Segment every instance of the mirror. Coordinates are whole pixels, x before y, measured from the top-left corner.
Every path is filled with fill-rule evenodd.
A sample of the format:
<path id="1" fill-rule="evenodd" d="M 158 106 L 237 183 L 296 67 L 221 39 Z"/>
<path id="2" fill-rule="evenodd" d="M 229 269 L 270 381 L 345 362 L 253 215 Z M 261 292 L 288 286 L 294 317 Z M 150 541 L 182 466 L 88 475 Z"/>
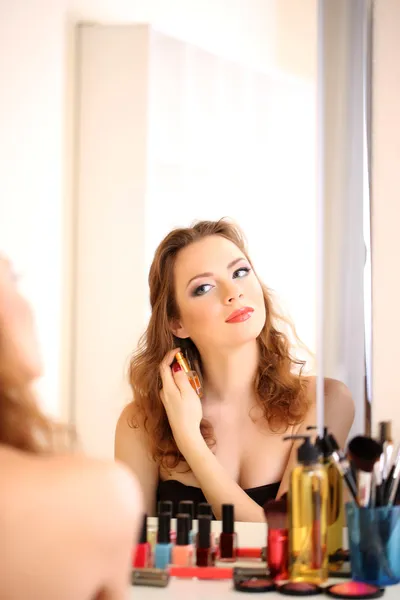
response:
<path id="1" fill-rule="evenodd" d="M 147 274 L 156 246 L 173 227 L 190 225 L 194 220 L 231 217 L 242 227 L 248 239 L 250 254 L 260 277 L 275 293 L 279 308 L 293 320 L 300 339 L 316 354 L 325 375 L 341 380 L 350 388 L 357 408 L 353 432 L 364 432 L 366 419 L 366 358 L 369 366 L 371 328 L 370 317 L 370 251 L 365 262 L 365 244 L 368 240 L 368 153 L 370 86 L 369 71 L 363 55 L 369 47 L 370 3 L 338 1 L 303 3 L 297 22 L 282 1 L 276 3 L 275 51 L 257 62 L 208 47 L 206 35 L 201 45 L 145 25 L 83 25 L 80 29 L 77 67 L 78 137 L 73 407 L 72 416 L 87 452 L 99 456 L 112 456 L 115 424 L 123 405 L 130 399 L 124 368 L 149 318 Z M 316 368 L 310 358 L 309 370 Z"/>

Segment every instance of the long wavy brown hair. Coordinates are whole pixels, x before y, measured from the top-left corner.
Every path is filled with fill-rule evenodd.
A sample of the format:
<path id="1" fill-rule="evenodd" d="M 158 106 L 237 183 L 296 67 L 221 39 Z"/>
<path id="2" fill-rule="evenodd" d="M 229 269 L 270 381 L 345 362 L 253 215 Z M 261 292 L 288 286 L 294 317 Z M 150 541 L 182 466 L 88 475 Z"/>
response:
<path id="1" fill-rule="evenodd" d="M 57 423 L 44 415 L 40 409 L 38 402 L 29 382 L 25 381 L 18 371 L 18 365 L 14 366 L 11 374 L 8 368 L 6 374 L 3 368 L 3 346 L 10 341 L 3 339 L 0 330 L 0 445 L 5 445 L 32 454 L 52 454 L 58 452 L 64 453 L 72 450 L 75 443 L 74 431 L 65 425 Z"/>
<path id="2" fill-rule="evenodd" d="M 136 428 L 141 421 L 149 437 L 152 456 L 163 468 L 172 469 L 184 458 L 179 451 L 173 437 L 166 413 L 160 398 L 161 379 L 155 375 L 159 372 L 159 366 L 166 353 L 174 347 L 182 347 L 193 368 L 202 376 L 201 356 L 192 340 L 182 340 L 175 337 L 171 330 L 171 321 L 179 318 L 179 308 L 176 303 L 174 285 L 174 265 L 178 253 L 188 245 L 213 235 L 218 235 L 234 243 L 249 260 L 244 235 L 238 227 L 225 219 L 217 221 L 201 221 L 188 228 L 181 228 L 171 231 L 158 246 L 150 269 L 149 278 L 151 313 L 149 324 L 130 362 L 129 377 L 134 399 L 134 410 L 130 425 Z M 272 300 L 272 295 L 266 286 L 260 282 L 262 287 L 266 311 L 265 325 L 257 339 L 260 357 L 257 374 L 253 383 L 266 420 L 271 428 L 277 431 L 302 422 L 309 405 L 306 389 L 306 379 L 302 372 L 306 362 L 293 357 L 291 351 L 292 346 L 288 334 L 279 329 L 279 324 L 288 323 L 287 319 L 275 311 Z M 201 424 L 202 435 L 211 448 L 215 443 L 212 428 L 204 419 Z"/>

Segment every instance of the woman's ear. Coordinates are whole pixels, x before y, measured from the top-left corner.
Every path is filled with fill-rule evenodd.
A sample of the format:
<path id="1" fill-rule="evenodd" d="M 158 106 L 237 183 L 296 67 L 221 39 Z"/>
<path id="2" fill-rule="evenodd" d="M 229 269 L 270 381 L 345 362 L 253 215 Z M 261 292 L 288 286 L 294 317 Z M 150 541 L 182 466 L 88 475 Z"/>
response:
<path id="1" fill-rule="evenodd" d="M 173 334 L 176 338 L 185 339 L 189 338 L 189 335 L 179 320 L 180 319 L 173 319 L 170 324 L 170 328 Z"/>

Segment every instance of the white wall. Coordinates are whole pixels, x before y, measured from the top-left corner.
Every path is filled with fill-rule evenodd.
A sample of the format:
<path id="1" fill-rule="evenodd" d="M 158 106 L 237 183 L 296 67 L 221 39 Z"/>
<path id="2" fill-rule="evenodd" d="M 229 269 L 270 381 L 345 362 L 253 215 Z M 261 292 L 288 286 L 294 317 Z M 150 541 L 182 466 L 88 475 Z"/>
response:
<path id="1" fill-rule="evenodd" d="M 22 275 L 21 285 L 33 302 L 37 317 L 42 348 L 47 374 L 40 386 L 46 409 L 55 414 L 67 415 L 67 400 L 61 389 L 61 364 L 64 345 L 62 312 L 65 306 L 63 268 L 66 258 L 66 242 L 63 221 L 65 207 L 64 180 L 64 6 L 62 1 L 42 0 L 29 1 L 17 0 L 11 4 L 2 0 L 0 7 L 0 249 L 14 259 L 16 268 Z"/>
<path id="2" fill-rule="evenodd" d="M 294 34 L 287 38 L 286 52 L 277 46 L 275 17 L 279 0 L 55 0 L 0 0 L 0 247 L 11 255 L 25 275 L 23 285 L 33 303 L 37 316 L 47 376 L 40 383 L 44 407 L 55 415 L 69 419 L 70 383 L 72 375 L 70 326 L 75 315 L 71 286 L 74 276 L 74 220 L 76 216 L 71 185 L 74 162 L 71 157 L 74 141 L 71 127 L 74 117 L 71 101 L 74 97 L 75 40 L 74 27 L 76 21 L 152 22 L 171 34 L 186 37 L 189 41 L 254 66 L 270 67 L 275 57 L 284 56 L 287 70 L 312 72 L 313 58 L 302 53 L 302 65 L 296 64 L 297 54 L 293 50 L 299 41 Z M 286 31 L 281 12 L 279 23 L 282 31 Z M 305 0 L 290 0 L 301 5 Z"/>
<path id="3" fill-rule="evenodd" d="M 398 0 L 381 0 L 375 3 L 373 88 L 373 151 L 372 230 L 373 310 L 373 420 L 375 424 L 381 420 L 393 419 L 395 440 L 400 441 L 400 380 L 398 375 L 399 363 L 400 313 L 400 280 L 398 259 L 400 252 L 400 203 L 399 199 L 400 183 L 400 115 L 399 111 L 400 97 L 400 4 Z"/>

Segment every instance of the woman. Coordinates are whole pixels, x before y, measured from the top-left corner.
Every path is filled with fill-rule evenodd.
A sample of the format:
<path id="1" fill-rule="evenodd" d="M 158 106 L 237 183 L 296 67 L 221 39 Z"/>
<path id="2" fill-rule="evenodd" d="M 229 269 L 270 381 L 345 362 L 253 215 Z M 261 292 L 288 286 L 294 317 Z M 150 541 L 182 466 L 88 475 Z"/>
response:
<path id="1" fill-rule="evenodd" d="M 157 499 L 172 499 L 175 511 L 179 500 L 210 503 L 215 517 L 221 518 L 221 503 L 234 503 L 236 519 L 240 521 L 264 521 L 262 505 L 268 500 L 287 491 L 289 474 L 295 462 L 297 444 L 282 441 L 285 435 L 309 433 L 306 428 L 316 423 L 315 398 L 315 379 L 302 374 L 303 363 L 291 358 L 289 339 L 279 328 L 269 292 L 257 277 L 247 253 L 241 232 L 229 222 L 222 220 L 217 222 L 201 221 L 191 228 L 174 230 L 159 244 L 149 274 L 151 313 L 149 325 L 130 366 L 130 379 L 134 400 L 121 414 L 116 430 L 115 455 L 132 469 L 141 483 L 147 513 L 154 514 Z M 354 409 L 349 392 L 342 383 L 326 379 L 326 404 L 325 423 L 343 445 L 354 419 Z M 173 360 L 179 347 L 183 349 L 202 379 L 205 396 L 201 401 L 189 383 L 187 376 Z"/>
<path id="2" fill-rule="evenodd" d="M 32 312 L 26 300 L 19 294 L 10 263 L 0 256 L 0 516 L 0 567 L 1 597 L 10 600 L 19 600 L 30 597 L 34 600 L 119 600 L 127 596 L 132 547 L 137 531 L 137 524 L 141 508 L 141 499 L 135 480 L 125 467 L 58 452 L 67 434 L 48 421 L 40 412 L 29 390 L 33 380 L 40 376 L 42 371 Z"/>

